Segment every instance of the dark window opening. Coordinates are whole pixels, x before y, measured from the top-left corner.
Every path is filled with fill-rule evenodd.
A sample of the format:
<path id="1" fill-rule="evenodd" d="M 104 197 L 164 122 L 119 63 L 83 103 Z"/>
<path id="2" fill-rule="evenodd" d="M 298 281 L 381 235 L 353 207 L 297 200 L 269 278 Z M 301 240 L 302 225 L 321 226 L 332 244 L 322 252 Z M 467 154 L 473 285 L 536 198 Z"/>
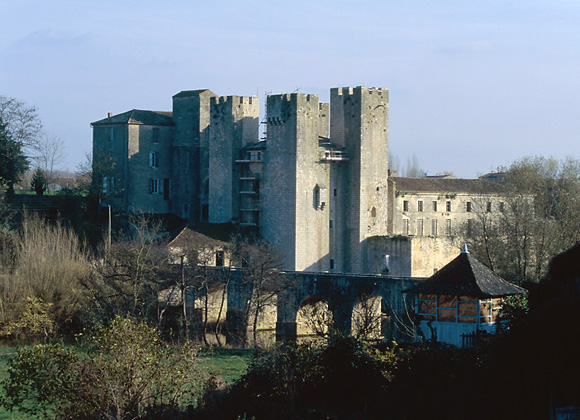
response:
<path id="1" fill-rule="evenodd" d="M 216 267 L 220 267 L 224 266 L 224 251 L 221 250 L 216 252 Z"/>

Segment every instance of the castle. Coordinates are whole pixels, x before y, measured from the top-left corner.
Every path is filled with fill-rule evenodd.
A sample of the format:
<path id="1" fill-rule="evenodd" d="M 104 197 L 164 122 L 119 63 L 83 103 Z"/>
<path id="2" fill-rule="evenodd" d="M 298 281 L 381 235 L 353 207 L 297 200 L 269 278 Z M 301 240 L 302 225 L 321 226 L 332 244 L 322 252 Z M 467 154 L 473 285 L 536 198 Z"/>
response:
<path id="1" fill-rule="evenodd" d="M 133 110 L 93 122 L 93 177 L 101 184 L 104 199 L 119 212 L 172 213 L 190 222 L 231 223 L 255 228 L 284 255 L 284 269 L 298 271 L 361 273 L 386 273 L 404 276 L 428 276 L 456 255 L 458 249 L 445 238 L 451 234 L 451 219 L 469 216 L 463 204 L 475 196 L 497 203 L 499 195 L 490 181 L 462 180 L 459 190 L 444 192 L 404 178 L 388 178 L 388 89 L 359 87 L 331 88 L 330 104 L 320 102 L 317 95 L 298 93 L 267 96 L 264 137 L 260 139 L 259 101 L 257 97 L 229 96 L 221 97 L 207 89 L 181 92 L 173 96 L 173 112 Z M 425 211 L 421 193 L 429 200 L 431 232 L 427 234 L 422 215 Z M 409 196 L 419 211 L 410 215 Z M 459 194 L 461 205 L 454 203 Z M 444 227 L 438 229 L 437 218 Z"/>

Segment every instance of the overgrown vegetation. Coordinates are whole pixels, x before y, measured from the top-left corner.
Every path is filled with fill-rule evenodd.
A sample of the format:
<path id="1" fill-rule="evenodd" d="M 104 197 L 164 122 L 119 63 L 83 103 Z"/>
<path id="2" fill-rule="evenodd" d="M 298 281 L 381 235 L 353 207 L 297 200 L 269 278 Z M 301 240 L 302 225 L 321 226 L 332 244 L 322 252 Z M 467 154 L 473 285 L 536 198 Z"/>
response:
<path id="1" fill-rule="evenodd" d="M 462 239 L 466 238 L 471 243 L 471 251 L 482 261 L 507 280 L 517 283 L 528 281 L 538 282 L 546 273 L 550 259 L 580 241 L 580 160 L 568 158 L 563 160 L 541 157 L 528 157 L 515 162 L 507 168 L 499 168 L 506 178 L 502 182 L 505 192 L 502 197 L 504 208 L 500 214 L 493 214 L 484 210 L 488 200 L 474 201 L 477 216 L 468 230 L 466 225 L 459 234 Z"/>
<path id="2" fill-rule="evenodd" d="M 58 344 L 44 344 L 20 349 L 17 357 L 9 363 L 9 378 L 4 382 L 5 394 L 3 405 L 9 409 L 17 408 L 24 413 L 50 419 L 151 419 L 174 418 L 185 410 L 188 405 L 194 403 L 203 381 L 196 365 L 197 349 L 189 345 L 170 346 L 162 342 L 154 329 L 133 319 L 116 318 L 106 327 L 82 342 L 82 346 L 69 347 Z"/>

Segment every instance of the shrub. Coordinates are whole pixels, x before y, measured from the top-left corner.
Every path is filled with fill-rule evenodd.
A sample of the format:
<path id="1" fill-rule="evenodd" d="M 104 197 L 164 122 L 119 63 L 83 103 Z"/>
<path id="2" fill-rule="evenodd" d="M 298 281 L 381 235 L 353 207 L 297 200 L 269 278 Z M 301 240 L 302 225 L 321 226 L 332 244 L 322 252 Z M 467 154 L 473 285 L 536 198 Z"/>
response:
<path id="1" fill-rule="evenodd" d="M 31 415 L 41 415 L 45 418 L 90 420 L 106 418 L 114 420 L 160 418 L 167 416 L 176 416 L 183 407 L 193 402 L 199 386 L 199 376 L 195 367 L 196 349 L 190 346 L 170 347 L 160 341 L 156 330 L 130 319 L 116 318 L 110 325 L 88 339 L 84 347 L 68 348 L 61 345 L 40 345 L 21 349 L 18 356 L 9 363 L 9 377 L 3 382 L 5 394 L 2 404 L 9 409 L 17 409 Z"/>

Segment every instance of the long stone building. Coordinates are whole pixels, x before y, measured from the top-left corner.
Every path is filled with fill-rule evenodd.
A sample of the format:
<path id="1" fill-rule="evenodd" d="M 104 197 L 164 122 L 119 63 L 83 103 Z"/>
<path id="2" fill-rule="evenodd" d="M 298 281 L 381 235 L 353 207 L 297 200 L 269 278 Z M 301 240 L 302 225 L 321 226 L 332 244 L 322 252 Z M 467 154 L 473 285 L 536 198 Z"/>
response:
<path id="1" fill-rule="evenodd" d="M 173 96 L 173 112 L 133 110 L 93 122 L 93 175 L 102 188 L 102 200 L 119 212 L 172 213 L 194 224 L 200 222 L 237 224 L 255 229 L 284 254 L 286 270 L 355 273 L 376 273 L 405 276 L 429 276 L 457 255 L 457 248 L 438 233 L 450 226 L 443 219 L 440 227 L 410 215 L 409 205 L 418 206 L 417 196 L 407 201 L 396 193 L 397 186 L 413 184 L 406 178 L 388 179 L 388 89 L 367 87 L 331 88 L 330 104 L 321 102 L 317 95 L 297 93 L 267 96 L 265 130 L 260 130 L 259 101 L 257 97 L 219 96 L 207 89 L 181 92 Z M 436 191 L 437 197 L 421 198 L 425 209 L 436 201 L 443 211 L 448 202 L 439 197 L 445 192 Z M 414 189 L 415 195 L 426 193 L 420 189 Z M 428 235 L 428 229 L 437 234 Z"/>

